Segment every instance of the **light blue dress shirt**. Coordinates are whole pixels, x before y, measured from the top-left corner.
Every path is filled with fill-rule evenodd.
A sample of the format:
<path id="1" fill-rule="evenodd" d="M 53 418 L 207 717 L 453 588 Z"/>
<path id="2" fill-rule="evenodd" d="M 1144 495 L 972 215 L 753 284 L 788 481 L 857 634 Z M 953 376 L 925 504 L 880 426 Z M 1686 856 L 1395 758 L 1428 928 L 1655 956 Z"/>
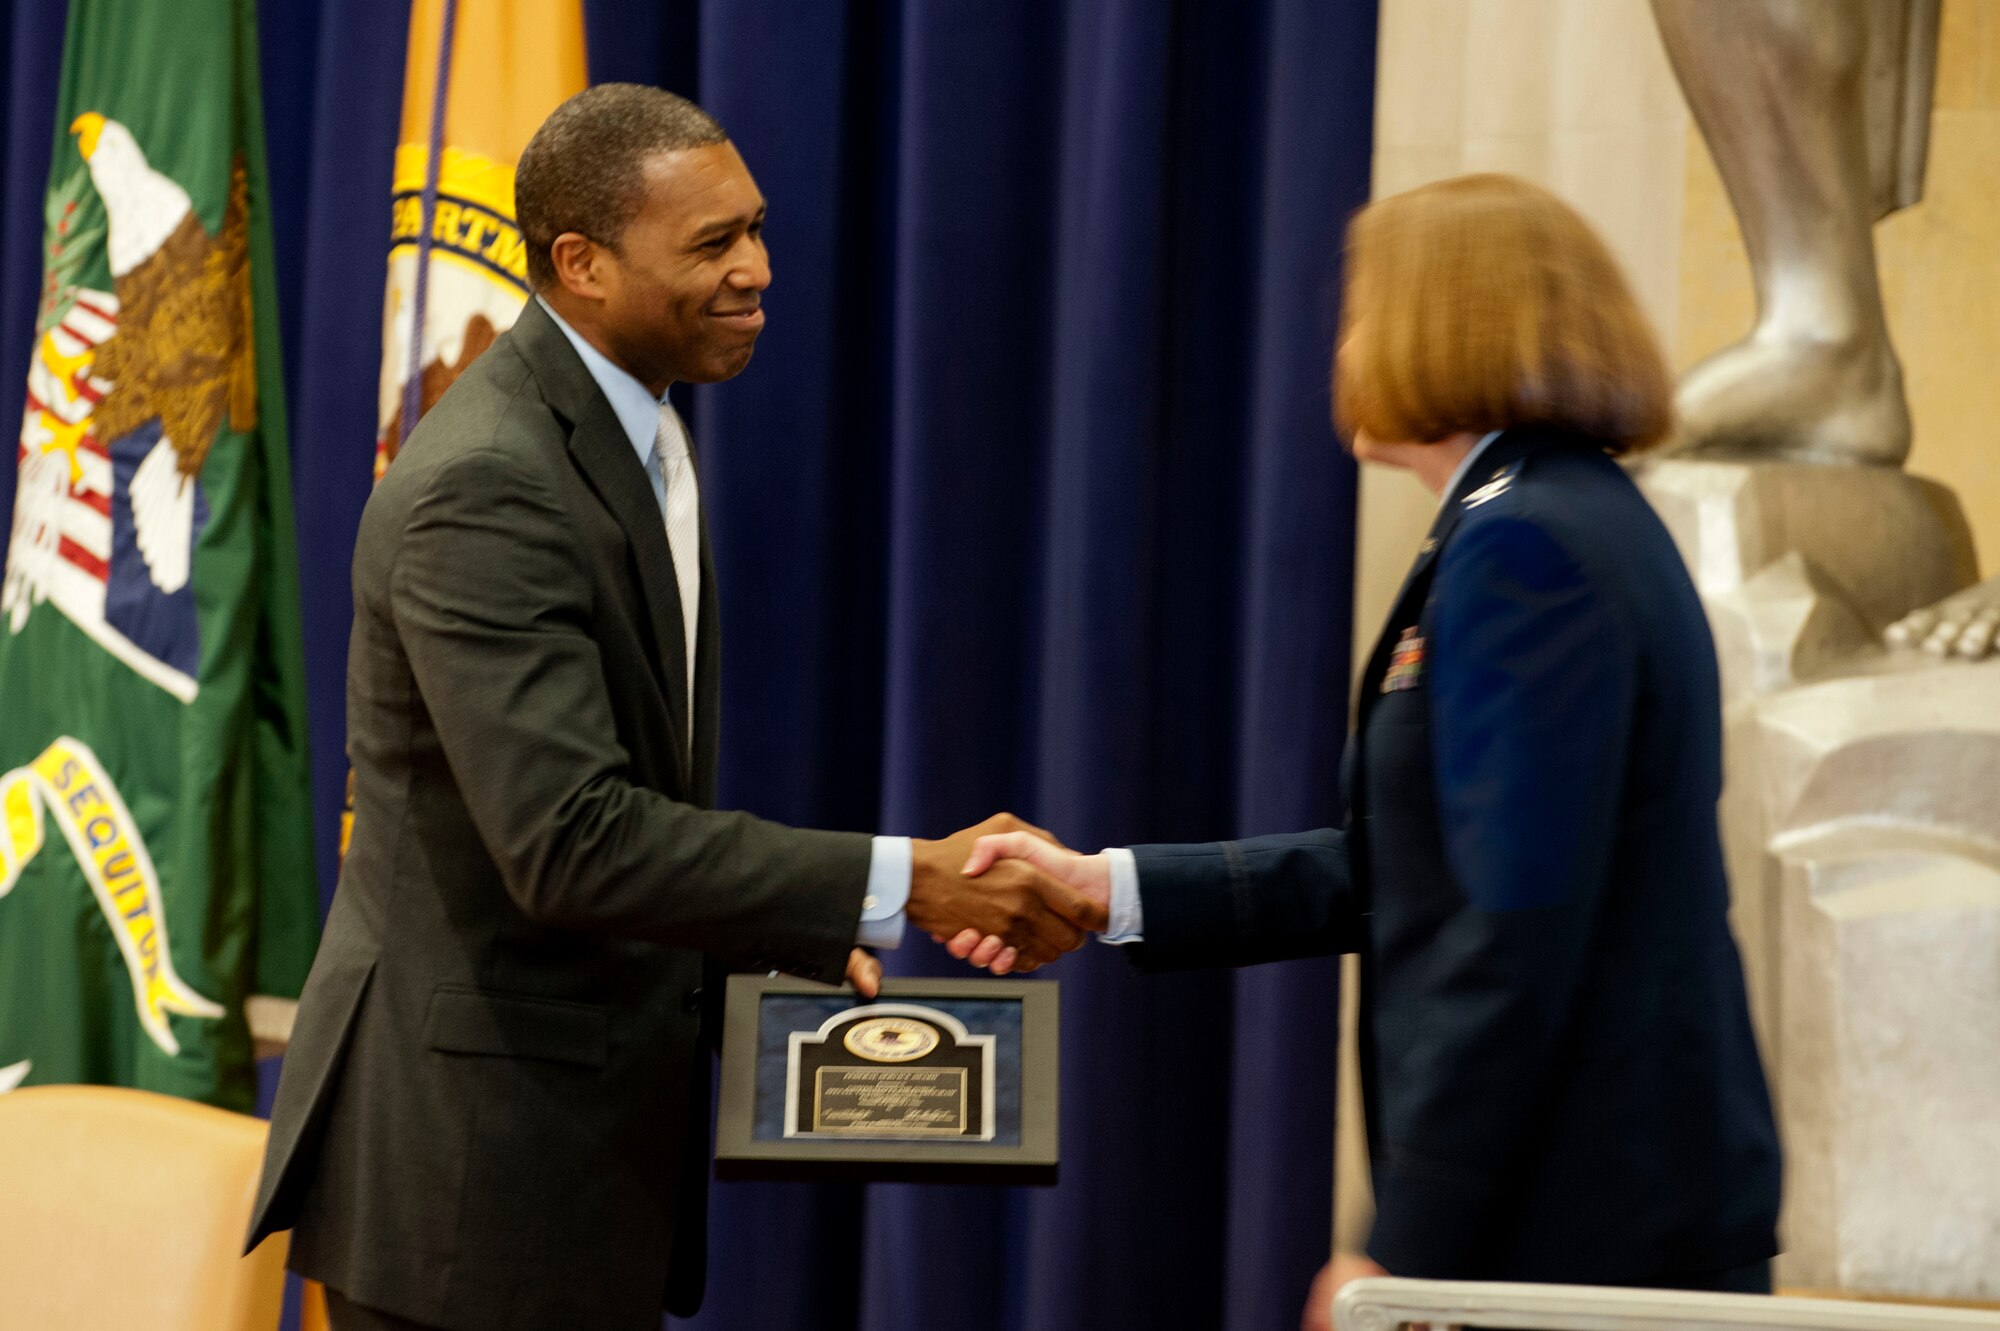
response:
<path id="1" fill-rule="evenodd" d="M 666 498 L 663 480 L 654 443 L 663 410 L 672 410 L 664 397 L 655 397 L 642 383 L 592 345 L 537 296 L 537 301 L 571 343 L 625 431 L 651 483 L 664 520 Z M 873 839 L 870 871 L 856 941 L 865 947 L 894 948 L 901 944 L 912 869 L 912 844 L 908 837 L 877 836 Z M 676 413 L 674 423 L 684 431 Z"/>
<path id="2" fill-rule="evenodd" d="M 1121 945 L 1143 941 L 1144 922 L 1136 859 L 1129 848 L 1118 847 L 1104 850 L 1110 872 L 1109 918 L 1106 931 L 1099 937 L 1103 943 Z M 1503 431 L 1495 430 L 1483 436 L 1466 454 L 1442 491 L 1440 503 L 1452 494 L 1480 457 Z"/>

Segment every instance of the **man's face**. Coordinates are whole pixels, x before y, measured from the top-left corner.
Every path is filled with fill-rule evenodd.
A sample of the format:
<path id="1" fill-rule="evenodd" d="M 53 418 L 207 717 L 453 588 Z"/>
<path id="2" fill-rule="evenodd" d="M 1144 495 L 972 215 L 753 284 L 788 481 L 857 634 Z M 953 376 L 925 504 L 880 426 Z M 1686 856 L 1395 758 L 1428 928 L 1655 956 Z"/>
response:
<path id="1" fill-rule="evenodd" d="M 602 330 L 615 356 L 649 387 L 660 388 L 669 382 L 716 382 L 733 377 L 747 366 L 765 318 L 759 303 L 771 276 L 762 236 L 766 203 L 733 144 L 726 143 L 651 156 L 644 165 L 646 201 L 599 269 L 603 289 Z"/>

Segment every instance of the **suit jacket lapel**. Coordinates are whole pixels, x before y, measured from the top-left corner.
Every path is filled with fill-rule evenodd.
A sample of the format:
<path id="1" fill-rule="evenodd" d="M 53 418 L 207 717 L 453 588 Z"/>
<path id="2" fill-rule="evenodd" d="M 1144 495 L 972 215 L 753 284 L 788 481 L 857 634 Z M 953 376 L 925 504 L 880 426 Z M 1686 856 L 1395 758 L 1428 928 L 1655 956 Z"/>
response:
<path id="1" fill-rule="evenodd" d="M 668 699 L 670 715 L 677 729 L 672 746 L 684 783 L 692 784 L 687 755 L 691 711 L 688 698 L 685 641 L 677 583 L 664 523 L 649 480 L 613 410 L 565 336 L 536 301 L 530 300 L 510 332 L 542 387 L 545 400 L 572 425 L 568 447 L 585 478 L 623 530 L 631 550 L 653 638 L 656 681 Z"/>

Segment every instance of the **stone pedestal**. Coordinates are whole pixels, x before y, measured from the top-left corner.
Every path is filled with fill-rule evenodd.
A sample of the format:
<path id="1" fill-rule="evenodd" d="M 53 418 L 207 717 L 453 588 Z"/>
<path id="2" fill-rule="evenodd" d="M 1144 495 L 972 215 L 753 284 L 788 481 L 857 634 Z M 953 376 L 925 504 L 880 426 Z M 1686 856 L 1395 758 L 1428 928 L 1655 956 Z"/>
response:
<path id="1" fill-rule="evenodd" d="M 1890 623 L 1975 581 L 1977 568 L 1969 527 L 1953 493 L 1934 482 L 1889 469 L 1794 463 L 1732 463 L 1668 460 L 1642 465 L 1637 477 L 1682 551 L 1708 608 L 1722 666 L 1726 700 L 1771 691 L 1830 674 L 1852 672 L 1858 659 L 1879 655 L 1880 634 Z"/>
<path id="2" fill-rule="evenodd" d="M 1772 940 L 1763 964 L 1776 975 L 1774 1063 L 1788 1150 L 1787 1251 L 1779 1272 L 1788 1285 L 1959 1299 L 2000 1300 L 2000 661 L 1976 665 L 1941 665 L 1806 686 L 1771 697 L 1759 710 L 1759 770 L 1776 880 Z"/>
<path id="3" fill-rule="evenodd" d="M 1723 667 L 1728 771 L 1722 821 L 1754 1012 L 1778 1102 L 1787 1151 L 1786 1248 L 1778 1273 L 1784 1285 L 1954 1299 L 2000 1299 L 2000 661 L 1974 666 L 1881 649 L 1878 634 L 1889 622 L 1972 581 L 1972 547 L 1955 500 L 1943 487 L 1892 471 L 1855 468 L 1665 461 L 1648 466 L 1639 479 L 1679 542 L 1709 609 Z"/>

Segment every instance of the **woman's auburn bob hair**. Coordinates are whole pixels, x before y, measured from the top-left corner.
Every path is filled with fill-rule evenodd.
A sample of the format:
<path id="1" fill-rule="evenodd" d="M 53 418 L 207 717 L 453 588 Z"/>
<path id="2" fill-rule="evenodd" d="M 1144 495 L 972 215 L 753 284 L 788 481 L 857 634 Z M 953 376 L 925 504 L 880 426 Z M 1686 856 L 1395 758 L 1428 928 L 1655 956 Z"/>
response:
<path id="1" fill-rule="evenodd" d="M 1354 216 L 1348 229 L 1339 346 L 1334 377 L 1335 427 L 1350 441 L 1359 430 L 1378 442 L 1422 442 L 1516 426 L 1536 426 L 1588 437 L 1615 454 L 1638 451 L 1663 441 L 1672 426 L 1671 383 L 1660 348 L 1607 245 L 1576 212 L 1549 192 L 1513 176 L 1479 173 L 1430 184 L 1371 203 Z"/>

